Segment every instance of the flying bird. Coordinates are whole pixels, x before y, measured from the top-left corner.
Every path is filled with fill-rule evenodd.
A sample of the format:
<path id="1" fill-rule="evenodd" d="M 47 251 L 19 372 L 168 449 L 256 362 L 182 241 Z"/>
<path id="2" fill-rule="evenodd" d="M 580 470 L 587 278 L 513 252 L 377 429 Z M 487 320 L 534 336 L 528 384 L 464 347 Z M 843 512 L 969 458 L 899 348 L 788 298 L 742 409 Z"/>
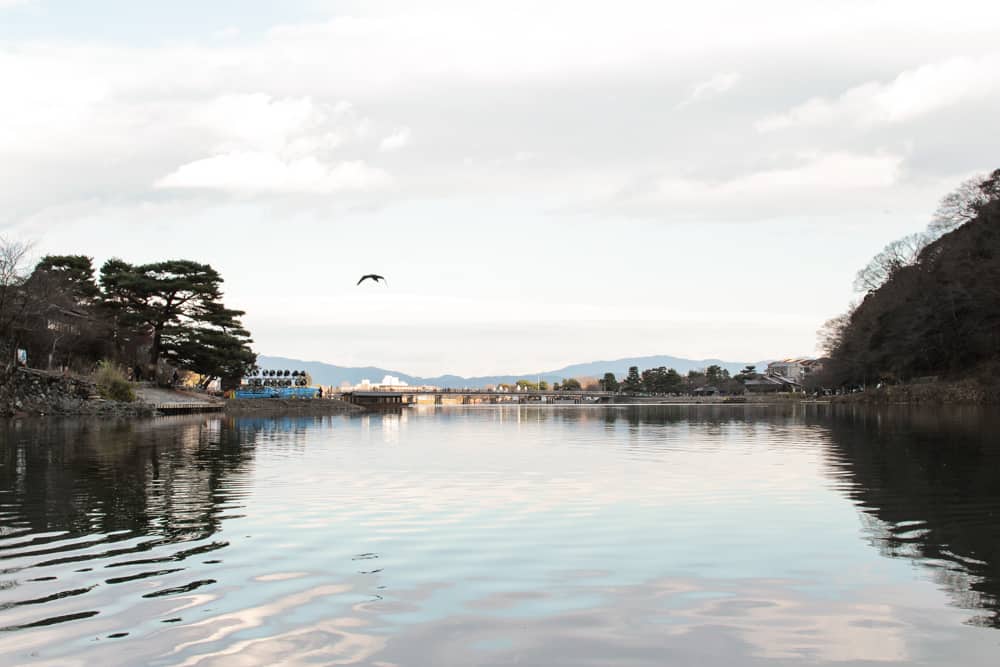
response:
<path id="1" fill-rule="evenodd" d="M 387 287 L 387 281 L 383 276 L 376 274 L 366 274 L 361 277 L 357 283 L 359 285 L 366 280 L 370 279 L 377 283 L 381 280 Z"/>

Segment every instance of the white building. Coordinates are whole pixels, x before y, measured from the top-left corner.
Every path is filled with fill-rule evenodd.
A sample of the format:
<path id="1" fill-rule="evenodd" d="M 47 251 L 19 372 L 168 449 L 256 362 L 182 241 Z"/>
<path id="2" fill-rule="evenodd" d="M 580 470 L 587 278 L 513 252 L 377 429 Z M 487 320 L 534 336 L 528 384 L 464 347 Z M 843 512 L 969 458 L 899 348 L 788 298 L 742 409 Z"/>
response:
<path id="1" fill-rule="evenodd" d="M 810 374 L 822 370 L 823 364 L 821 360 L 806 358 L 792 358 L 769 363 L 766 370 L 766 375 L 773 377 L 783 377 L 794 381 L 800 383 Z"/>
<path id="2" fill-rule="evenodd" d="M 407 382 L 403 381 L 398 377 L 389 375 L 385 375 L 381 381 L 377 386 L 384 387 L 404 387 L 409 386 Z"/>
<path id="3" fill-rule="evenodd" d="M 373 383 L 367 378 L 362 379 L 360 383 L 349 387 L 348 383 L 342 383 L 341 388 L 342 391 L 362 391 L 389 390 L 409 387 L 408 383 L 395 376 L 389 375 L 385 375 L 379 383 Z"/>

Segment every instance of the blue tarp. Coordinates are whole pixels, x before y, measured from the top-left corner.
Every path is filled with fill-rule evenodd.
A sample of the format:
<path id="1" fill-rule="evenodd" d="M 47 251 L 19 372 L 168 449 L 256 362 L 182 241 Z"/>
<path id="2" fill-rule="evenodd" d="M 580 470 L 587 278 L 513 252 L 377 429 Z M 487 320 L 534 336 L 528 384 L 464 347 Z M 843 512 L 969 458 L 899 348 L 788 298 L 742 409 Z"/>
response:
<path id="1" fill-rule="evenodd" d="M 235 398 L 240 399 L 269 398 L 316 398 L 318 394 L 318 389 L 307 387 L 288 387 L 282 388 L 270 387 L 238 388 L 234 394 Z"/>

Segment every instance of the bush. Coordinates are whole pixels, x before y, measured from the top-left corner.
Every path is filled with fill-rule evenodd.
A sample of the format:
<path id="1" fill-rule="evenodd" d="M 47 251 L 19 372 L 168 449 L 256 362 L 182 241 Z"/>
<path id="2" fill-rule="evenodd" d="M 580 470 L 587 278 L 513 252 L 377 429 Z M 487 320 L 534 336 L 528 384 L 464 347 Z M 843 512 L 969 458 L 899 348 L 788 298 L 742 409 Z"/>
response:
<path id="1" fill-rule="evenodd" d="M 95 380 L 99 395 L 105 399 L 123 402 L 132 402 L 136 399 L 132 387 L 121 368 L 108 361 L 100 361 L 95 376 Z"/>

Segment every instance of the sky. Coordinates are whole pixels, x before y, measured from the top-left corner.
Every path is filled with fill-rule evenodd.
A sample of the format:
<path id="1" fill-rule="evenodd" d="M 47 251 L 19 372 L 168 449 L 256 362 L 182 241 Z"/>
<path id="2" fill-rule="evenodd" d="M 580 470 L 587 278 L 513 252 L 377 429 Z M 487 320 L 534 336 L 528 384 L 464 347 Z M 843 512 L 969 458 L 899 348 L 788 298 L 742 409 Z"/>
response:
<path id="1" fill-rule="evenodd" d="M 141 262 L 183 257 L 209 263 L 224 275 L 227 306 L 243 309 L 259 353 L 348 365 L 375 365 L 419 375 L 535 372 L 586 361 L 654 354 L 747 361 L 815 354 L 817 328 L 854 301 L 853 276 L 884 244 L 925 227 L 939 199 L 968 177 L 1000 167 L 1000 3 L 966 0 L 947 3 L 892 0 L 637 1 L 316 0 L 138 3 L 128 0 L 0 0 L 0 236 L 34 242 L 35 255 L 76 253 Z M 389 285 L 354 285 L 361 274 L 385 274 Z"/>

